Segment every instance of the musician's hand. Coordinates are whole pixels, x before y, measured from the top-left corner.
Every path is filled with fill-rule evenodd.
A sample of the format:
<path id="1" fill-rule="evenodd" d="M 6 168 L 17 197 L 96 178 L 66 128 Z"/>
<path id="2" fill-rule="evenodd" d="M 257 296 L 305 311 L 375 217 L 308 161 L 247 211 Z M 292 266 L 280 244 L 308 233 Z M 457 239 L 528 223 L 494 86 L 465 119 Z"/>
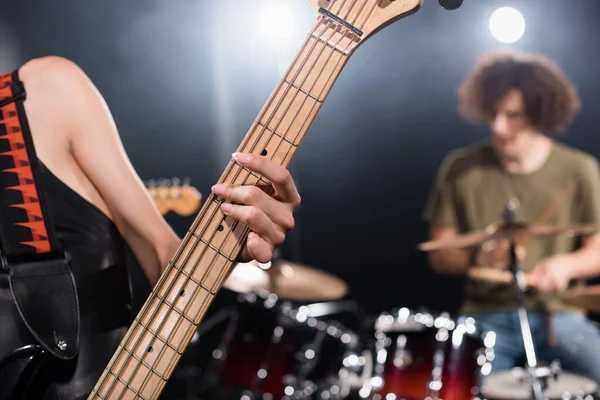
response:
<path id="1" fill-rule="evenodd" d="M 246 224 L 251 230 L 241 256 L 241 260 L 248 261 L 253 259 L 264 264 L 272 259 L 274 250 L 284 241 L 286 233 L 294 227 L 293 211 L 299 206 L 301 200 L 289 171 L 283 167 L 263 157 L 245 153 L 234 153 L 233 158 L 241 165 L 255 172 L 271 182 L 275 190 L 273 196 L 268 195 L 258 187 L 253 185 L 233 185 L 225 184 L 215 185 L 211 190 L 217 195 L 226 200 L 222 206 L 223 213 Z"/>
<path id="2" fill-rule="evenodd" d="M 510 261 L 509 252 L 510 248 L 510 244 L 508 240 L 491 240 L 484 243 L 477 252 L 475 256 L 475 266 L 480 267 L 485 267 L 497 269 L 504 269 L 508 268 Z M 525 258 L 526 254 L 525 248 L 521 246 L 516 247 L 517 258 L 520 262 Z"/>
<path id="3" fill-rule="evenodd" d="M 567 256 L 563 254 L 548 257 L 539 261 L 535 266 L 532 272 L 533 279 L 536 283 L 536 287 L 539 292 L 557 292 L 564 291 L 567 287 L 572 277 L 570 272 L 571 266 Z"/>

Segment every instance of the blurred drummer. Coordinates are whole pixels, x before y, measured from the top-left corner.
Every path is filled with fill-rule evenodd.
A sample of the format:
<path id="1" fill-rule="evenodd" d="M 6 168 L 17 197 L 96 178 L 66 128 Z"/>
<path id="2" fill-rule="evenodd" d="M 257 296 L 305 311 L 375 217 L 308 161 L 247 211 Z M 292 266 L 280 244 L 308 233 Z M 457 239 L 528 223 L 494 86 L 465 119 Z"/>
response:
<path id="1" fill-rule="evenodd" d="M 460 87 L 458 93 L 461 114 L 468 120 L 487 124 L 491 132 L 491 138 L 449 153 L 442 163 L 424 215 L 430 224 L 430 240 L 448 239 L 462 232 L 482 229 L 501 218 L 504 207 L 510 199 L 518 199 L 520 221 L 533 222 L 540 213 L 567 184 L 575 183 L 575 190 L 547 223 L 561 225 L 581 223 L 600 224 L 600 174 L 598 162 L 592 155 L 557 142 L 554 136 L 565 131 L 581 106 L 574 86 L 554 63 L 542 56 L 513 53 L 491 53 L 481 59 Z M 527 305 L 533 337 L 539 360 L 550 362 L 558 358 L 565 370 L 582 374 L 600 383 L 600 330 L 578 310 L 563 303 L 555 294 L 565 290 L 571 281 L 600 275 L 600 234 L 582 237 L 582 246 L 577 249 L 577 239 L 563 235 L 534 239 L 517 251 L 524 270 L 530 272 L 537 282 L 536 289 L 527 295 Z M 461 315 L 474 317 L 481 330 L 496 331 L 495 357 L 492 370 L 496 372 L 514 367 L 526 358 L 517 311 L 518 306 L 515 288 L 511 285 L 468 279 Z M 446 274 L 465 274 L 472 265 L 505 269 L 508 263 L 508 243 L 497 241 L 487 243 L 473 250 L 455 249 L 438 250 L 430 253 L 430 265 L 436 272 Z"/>

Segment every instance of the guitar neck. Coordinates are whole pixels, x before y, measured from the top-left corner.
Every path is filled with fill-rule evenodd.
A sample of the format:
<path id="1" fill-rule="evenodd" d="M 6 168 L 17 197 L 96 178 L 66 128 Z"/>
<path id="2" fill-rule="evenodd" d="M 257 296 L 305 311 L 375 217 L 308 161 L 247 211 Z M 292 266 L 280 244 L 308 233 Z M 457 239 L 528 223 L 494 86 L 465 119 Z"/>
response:
<path id="1" fill-rule="evenodd" d="M 247 226 L 223 215 L 220 209 L 221 200 L 211 193 L 183 240 L 181 245 L 123 339 L 88 399 L 157 399 L 213 300 L 231 269 L 240 252 L 248 234 Z M 354 49 L 358 38 L 353 31 L 328 18 L 319 18 L 289 68 L 274 90 L 237 150 L 262 156 L 284 166 L 289 164 L 331 88 Z M 231 160 L 218 183 L 256 185 L 271 194 L 273 189 L 268 181 Z"/>

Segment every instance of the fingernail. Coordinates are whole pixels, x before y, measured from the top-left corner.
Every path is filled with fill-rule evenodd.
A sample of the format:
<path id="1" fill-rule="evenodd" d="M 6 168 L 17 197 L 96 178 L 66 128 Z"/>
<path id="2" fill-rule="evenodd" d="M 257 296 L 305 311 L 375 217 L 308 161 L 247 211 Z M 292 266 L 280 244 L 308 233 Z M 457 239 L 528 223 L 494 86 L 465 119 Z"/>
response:
<path id="1" fill-rule="evenodd" d="M 221 206 L 222 210 L 226 213 L 227 213 L 231 210 L 232 206 L 232 204 L 228 203 L 223 203 Z"/>
<path id="2" fill-rule="evenodd" d="M 252 155 L 244 153 L 242 153 L 236 152 L 232 154 L 232 158 L 236 161 L 241 164 L 247 164 L 251 162 L 252 160 Z"/>
<path id="3" fill-rule="evenodd" d="M 211 189 L 212 192 L 218 195 L 220 195 L 224 193 L 224 186 L 220 184 L 216 184 L 218 185 L 213 185 Z"/>

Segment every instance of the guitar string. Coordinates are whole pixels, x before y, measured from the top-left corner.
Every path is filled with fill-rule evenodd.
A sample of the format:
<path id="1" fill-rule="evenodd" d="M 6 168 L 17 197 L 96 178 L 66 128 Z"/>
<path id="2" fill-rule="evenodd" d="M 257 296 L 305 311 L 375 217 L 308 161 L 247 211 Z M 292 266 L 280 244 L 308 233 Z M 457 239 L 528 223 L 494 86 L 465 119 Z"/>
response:
<path id="1" fill-rule="evenodd" d="M 359 17 L 362 10 L 366 4 L 367 2 L 367 0 L 365 0 L 361 8 L 357 14 L 355 18 L 355 20 Z M 333 68 L 332 73 L 328 79 L 326 84 L 323 88 L 321 92 L 323 92 L 327 86 L 327 84 L 333 75 L 333 72 L 336 70 L 334 69 Z M 319 73 L 319 75 L 315 81 L 314 81 L 312 86 L 310 90 L 309 89 L 309 93 L 315 85 L 321 75 Z M 277 149 L 278 149 L 283 141 L 283 139 L 281 136 L 279 139 L 279 143 L 277 147 Z M 170 337 L 173 335 L 174 331 L 173 330 L 167 339 L 167 343 L 165 343 L 166 345 L 170 341 Z M 348 12 L 352 12 L 351 11 L 353 7 L 356 2 L 356 0 L 354 0 L 353 4 L 350 6 Z M 295 120 L 302 106 L 301 105 L 296 115 L 292 120 L 292 121 Z M 140 386 L 140 391 L 144 386 L 146 381 L 145 379 L 141 387 Z M 343 59 L 343 53 L 336 65 Z M 311 112 L 313 108 L 314 110 L 314 106 L 318 103 L 314 103 L 311 109 Z M 308 97 L 305 97 L 304 101 L 303 101 L 302 105 L 304 105 L 304 103 Z M 192 304 L 190 303 L 184 308 L 187 308 Z M 154 366 L 152 366 L 150 372 L 154 370 Z M 157 360 L 156 360 L 157 362 L 160 357 L 160 356 L 161 355 L 157 356 Z M 289 82 L 291 83 L 287 83 L 291 86 L 293 83 L 294 82 Z M 221 247 L 226 242 L 224 241 L 221 245 Z M 328 61 L 331 57 L 331 54 L 328 58 Z M 308 118 L 304 121 L 305 124 L 308 119 Z M 251 147 L 255 147 L 256 143 L 255 141 L 255 144 Z M 289 73 L 284 76 L 285 77 L 290 74 Z M 376 2 L 373 8 L 373 10 L 376 5 Z M 279 122 L 283 119 L 283 115 L 282 117 Z M 308 74 L 306 78 L 310 77 L 309 76 Z M 245 179 L 250 175 L 248 174 Z M 160 327 L 159 330 L 156 332 L 160 332 Z M 299 134 L 301 131 L 301 130 L 297 133 Z M 342 37 L 343 40 L 344 36 L 344 34 Z M 300 70 L 302 67 L 303 66 L 300 66 Z M 302 83 L 300 86 L 301 89 L 302 85 Z M 274 134 L 271 134 L 271 138 L 273 135 Z M 229 233 L 232 231 L 234 230 L 230 230 Z M 289 154 L 289 149 L 288 151 L 288 156 Z M 287 158 L 287 154 L 286 157 L 283 159 Z M 184 310 L 184 315 L 185 313 L 185 309 Z M 342 6 L 343 8 L 343 4 L 342 2 Z M 287 89 L 289 90 L 289 86 Z M 281 97 L 285 97 L 285 95 Z M 239 172 L 241 169 L 237 171 Z M 279 124 L 278 122 L 277 127 Z M 298 73 L 300 71 L 299 69 Z M 139 393 L 135 393 L 138 394 L 140 394 Z M 335 46 L 334 49 L 335 51 Z M 296 93 L 297 94 L 299 91 Z M 264 133 L 264 128 L 263 131 Z M 276 133 L 276 128 L 275 131 Z M 285 137 L 285 132 L 284 135 Z M 192 274 L 193 276 L 193 271 Z M 170 309 L 169 312 L 171 311 Z M 220 248 L 219 250 L 221 250 Z M 139 392 L 139 390 L 137 391 Z M 334 33 L 335 35 L 335 32 Z M 317 59 L 318 61 L 318 58 Z M 309 114 L 310 116 L 310 113 Z M 237 179 L 237 176 L 236 177 Z M 214 260 L 213 261 L 214 263 Z M 163 321 L 164 323 L 164 320 Z M 164 348 L 163 349 L 164 351 Z M 162 351 L 161 352 L 162 354 Z"/>
<path id="2" fill-rule="evenodd" d="M 112 371 L 114 365 L 118 359 L 122 356 L 123 350 L 128 353 L 130 352 L 126 348 L 130 340 L 137 328 L 137 326 L 131 328 L 126 338 L 124 346 L 120 346 L 119 355 L 115 357 L 114 361 L 108 370 L 106 375 L 103 380 L 98 386 L 98 390 L 105 383 L 108 376 Z M 142 360 L 138 360 L 138 362 L 141 361 L 141 363 L 137 365 L 128 382 L 124 382 L 123 381 L 124 385 L 123 389 L 119 395 L 120 398 L 127 389 L 131 389 L 130 386 L 131 380 L 136 378 L 137 369 L 143 362 L 145 357 L 143 357 Z M 117 375 L 108 389 L 107 394 L 110 394 L 113 390 L 115 385 L 119 379 L 115 379 L 121 375 L 123 370 L 128 363 L 127 357 L 124 357 L 123 364 L 120 369 L 117 373 Z M 189 230 L 185 241 L 181 245 L 177 255 L 172 259 L 179 261 L 179 257 L 182 251 L 190 240 L 190 234 Z M 162 287 L 164 282 L 169 274 L 163 274 L 158 285 L 157 284 L 153 292 L 158 293 Z M 140 340 L 146 337 L 141 334 L 136 343 L 131 350 L 130 356 L 132 356 L 136 353 Z M 147 315 L 145 315 L 148 310 L 149 305 L 148 303 L 142 312 L 142 319 Z M 314 30 L 318 28 L 320 24 L 318 22 L 310 34 L 314 33 Z M 176 282 L 176 278 L 174 278 L 170 286 L 173 286 Z M 139 320 L 136 318 L 136 325 L 142 325 Z M 198 216 L 196 222 L 199 222 L 203 216 Z M 156 315 L 152 315 L 149 320 L 151 322 Z M 174 262 L 172 261 L 168 267 L 173 267 Z M 188 255 L 188 259 L 193 252 L 193 249 Z M 306 47 L 306 43 L 301 50 L 302 52 Z M 319 36 L 325 31 L 327 27 L 321 32 Z M 160 299 L 160 296 L 155 296 L 159 299 L 164 301 L 164 299 Z M 175 303 L 172 307 L 176 306 L 177 298 Z M 140 386 L 140 390 L 144 387 L 142 386 L 144 385 Z M 198 223 L 195 223 L 195 224 L 197 228 Z M 213 210 L 213 218 L 215 213 Z M 159 328 L 156 332 L 160 332 Z M 232 167 L 231 163 L 229 169 Z M 167 294 L 169 289 L 166 290 Z M 219 209 L 216 206 L 215 209 Z"/>
<path id="3" fill-rule="evenodd" d="M 121 375 L 124 368 L 127 366 L 131 367 L 129 358 L 137 353 L 140 343 L 147 338 L 146 330 L 151 333 L 150 328 L 164 302 L 169 308 L 168 313 L 176 308 L 179 300 L 182 296 L 176 296 L 175 301 L 170 305 L 167 299 L 172 291 L 173 286 L 177 284 L 178 278 L 182 275 L 186 276 L 185 282 L 181 286 L 182 290 L 189 281 L 189 277 L 195 275 L 193 270 L 189 276 L 183 272 L 190 257 L 192 256 L 200 241 L 198 240 L 194 241 L 195 235 L 191 232 L 195 230 L 205 215 L 208 208 L 213 207 L 211 215 L 207 220 L 212 222 L 221 204 L 214 200 L 214 196 L 210 195 L 208 199 L 209 205 L 202 214 L 197 216 L 196 220 L 192 226 L 188 231 L 177 253 L 169 264 L 166 273 L 163 273 L 161 278 L 153 290 L 153 295 L 158 299 L 159 306 L 155 308 L 148 319 L 148 325 L 146 328 L 141 322 L 147 315 L 148 308 L 153 301 L 148 302 L 140 314 L 142 314 L 141 318 L 136 318 L 136 324 L 142 326 L 140 334 L 130 350 L 125 349 L 130 343 L 126 343 L 120 350 L 125 350 L 126 354 L 123 363 L 117 376 Z M 149 368 L 147 374 L 142 383 L 137 390 L 131 386 L 131 382 L 136 379 L 139 368 L 143 365 L 148 352 L 145 350 L 141 358 L 134 357 L 137 362 L 129 378 L 124 384 L 119 396 L 119 398 L 129 391 L 134 391 L 136 395 L 142 397 L 139 392 L 144 389 L 147 380 L 152 374 L 152 368 Z M 159 334 L 165 321 L 169 318 L 166 314 L 150 341 L 149 345 L 154 341 Z M 180 268 L 176 268 L 181 261 L 180 257 L 184 249 L 186 249 L 191 242 L 192 244 Z M 161 298 L 159 294 L 162 290 L 165 282 L 172 275 L 172 279 L 164 293 L 164 298 Z M 201 259 L 209 246 L 207 244 L 198 258 Z M 228 170 L 224 175 L 227 176 L 232 167 L 231 161 Z M 108 392 L 109 394 L 117 380 L 115 379 Z M 133 330 L 126 341 L 129 342 L 134 332 Z M 313 31 L 320 26 L 316 23 Z M 159 360 L 162 352 L 155 358 Z M 213 295 L 209 289 L 208 291 L 209 295 Z M 201 280 L 202 282 L 206 276 L 206 273 Z M 200 286 L 206 290 L 201 282 Z M 194 292 L 201 292 L 199 288 Z M 199 235 L 202 237 L 204 232 Z M 212 242 L 209 238 L 208 243 Z"/>
<path id="4" fill-rule="evenodd" d="M 358 13 L 352 23 L 360 16 L 360 13 L 366 4 L 367 4 L 368 0 L 365 0 L 362 4 L 362 5 Z M 331 74 L 327 80 L 325 87 L 324 85 L 319 96 L 321 95 L 327 86 L 327 84 L 333 75 L 334 70 L 336 69 L 333 69 Z M 227 240 L 228 235 L 235 230 L 233 229 L 228 232 L 226 238 L 221 244 L 220 248 L 218 250 L 220 251 L 222 247 Z M 311 87 L 308 92 L 310 93 L 310 92 L 315 85 L 321 75 L 321 73 L 320 72 L 316 80 L 314 81 L 312 86 Z M 356 0 L 355 0 L 348 10 L 348 14 L 349 13 L 351 12 L 353 7 L 356 2 Z M 309 75 L 308 74 L 302 83 L 301 83 L 299 87 L 301 88 L 304 83 L 309 77 Z M 276 150 L 278 149 L 281 144 L 283 140 L 282 136 L 279 139 L 279 143 Z M 296 114 L 292 120 L 292 121 L 295 120 L 302 106 L 300 106 L 300 108 L 296 113 Z M 334 50 L 327 58 L 327 62 L 335 52 Z M 237 177 L 237 173 L 238 175 L 241 170 L 242 169 L 238 169 L 238 171 L 236 171 L 236 176 L 234 177 L 234 181 Z M 186 313 L 186 309 L 192 304 L 187 304 L 184 309 L 184 313 Z M 211 265 L 215 264 L 214 263 L 214 259 L 217 255 L 216 253 L 211 262 Z M 280 119 L 280 120 L 276 126 L 280 126 L 279 125 L 283 119 L 283 115 Z M 376 5 L 376 3 L 374 3 L 373 7 L 370 12 L 369 15 L 374 9 Z M 336 68 L 339 63 L 343 58 L 340 58 L 336 64 Z M 167 339 L 169 342 L 171 335 L 175 332 L 171 332 L 171 333 Z M 192 275 L 195 273 L 193 272 L 197 266 L 196 264 L 193 268 Z M 256 140 L 252 147 L 253 148 L 254 148 L 257 142 Z M 340 42 L 345 36 L 344 34 L 340 39 Z M 303 105 L 307 98 L 307 97 L 305 97 L 303 101 Z M 311 112 L 314 107 L 316 103 L 312 105 Z M 336 44 L 333 48 L 335 51 L 337 44 L 337 42 Z M 318 60 L 320 58 L 317 58 L 317 59 L 313 65 L 314 68 L 314 65 Z M 248 173 L 244 179 L 248 178 L 249 174 Z M 325 51 L 326 46 L 321 50 L 321 53 L 324 49 Z M 294 96 L 294 99 L 298 93 L 297 91 Z M 261 133 L 262 134 L 266 128 L 266 126 Z M 304 120 L 305 124 L 308 118 Z M 304 66 L 302 65 L 301 64 L 300 69 Z M 268 123 L 271 121 L 267 121 L 267 125 L 268 127 Z M 297 71 L 296 75 L 300 72 L 298 71 Z M 290 89 L 288 88 L 287 88 L 286 92 Z M 337 30 L 333 33 L 336 34 Z M 275 114 L 276 110 L 272 113 Z M 343 8 L 343 4 L 342 2 L 342 7 L 340 8 Z M 289 75 L 289 73 L 285 75 L 285 76 Z M 287 112 L 287 110 L 283 112 Z M 283 134 L 285 135 L 287 132 Z M 271 134 L 272 138 L 273 134 Z M 237 223 L 237 221 L 234 222 Z M 314 45 L 313 48 L 314 50 Z M 299 131 L 298 134 L 300 133 Z M 288 153 L 289 155 L 289 150 Z"/>

